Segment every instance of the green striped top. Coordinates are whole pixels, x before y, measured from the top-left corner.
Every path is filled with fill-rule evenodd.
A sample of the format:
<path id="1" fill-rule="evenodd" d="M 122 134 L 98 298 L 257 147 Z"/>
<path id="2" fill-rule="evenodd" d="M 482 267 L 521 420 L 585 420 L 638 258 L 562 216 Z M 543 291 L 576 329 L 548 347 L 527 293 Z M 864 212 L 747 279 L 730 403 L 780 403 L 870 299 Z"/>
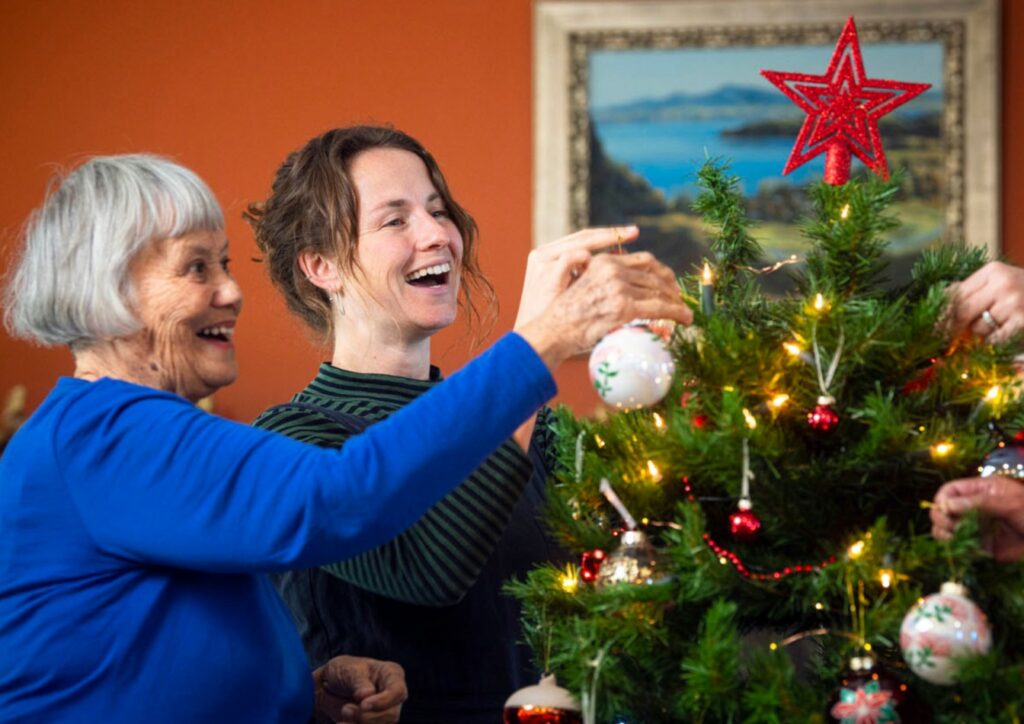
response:
<path id="1" fill-rule="evenodd" d="M 352 559 L 323 566 L 323 570 L 365 590 L 403 602 L 422 605 L 444 606 L 459 602 L 474 582 L 498 543 L 533 469 L 530 459 L 511 438 L 495 451 L 469 478 L 429 510 L 417 523 L 387 544 Z M 353 415 L 372 421 L 383 419 L 441 381 L 440 371 L 432 365 L 428 381 L 386 375 L 353 373 L 323 362 L 315 379 L 292 399 Z M 260 414 L 254 424 L 304 442 L 332 448 L 341 447 L 351 434 L 322 413 L 304 409 L 281 408 Z M 547 424 L 548 408 L 541 411 L 532 441 L 543 451 L 551 450 L 552 435 Z"/>

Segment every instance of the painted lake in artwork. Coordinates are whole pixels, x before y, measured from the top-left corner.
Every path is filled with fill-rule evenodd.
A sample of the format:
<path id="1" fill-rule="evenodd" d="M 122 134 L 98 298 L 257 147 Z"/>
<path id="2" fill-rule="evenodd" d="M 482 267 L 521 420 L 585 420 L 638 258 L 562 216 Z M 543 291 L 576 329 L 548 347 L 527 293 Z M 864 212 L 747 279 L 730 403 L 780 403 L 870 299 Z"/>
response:
<path id="1" fill-rule="evenodd" d="M 707 156 L 729 159 L 733 172 L 742 178 L 745 193 L 754 193 L 763 181 L 780 181 L 782 168 L 795 139 L 782 136 L 751 139 L 722 135 L 738 127 L 736 119 L 729 117 L 681 121 L 645 121 L 597 124 L 598 134 L 606 153 L 616 161 L 621 161 L 669 198 L 685 193 L 696 193 L 695 172 Z M 821 171 L 808 163 L 786 177 L 790 183 L 798 184 L 821 176 Z"/>

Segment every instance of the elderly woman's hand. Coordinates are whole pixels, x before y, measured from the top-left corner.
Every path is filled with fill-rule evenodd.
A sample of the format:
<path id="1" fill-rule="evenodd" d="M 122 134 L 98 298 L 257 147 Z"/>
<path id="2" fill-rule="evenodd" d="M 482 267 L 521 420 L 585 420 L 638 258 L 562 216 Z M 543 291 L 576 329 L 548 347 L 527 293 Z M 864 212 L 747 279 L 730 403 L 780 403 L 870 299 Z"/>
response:
<path id="1" fill-rule="evenodd" d="M 623 255 L 601 254 L 591 257 L 577 279 L 556 295 L 543 311 L 524 323 L 517 324 L 516 329 L 534 348 L 552 369 L 568 357 L 588 351 L 607 333 L 635 318 L 668 319 L 687 324 L 692 321 L 692 310 L 681 301 L 679 287 L 673 272 L 648 252 Z"/>
<path id="2" fill-rule="evenodd" d="M 969 331 L 991 343 L 1003 342 L 1024 330 L 1024 269 L 1000 262 L 990 262 L 962 282 L 950 285 L 951 298 L 949 320 L 953 333 Z"/>
<path id="3" fill-rule="evenodd" d="M 631 242 L 638 237 L 638 229 L 635 225 L 622 227 L 588 228 L 533 249 L 528 256 L 526 272 L 515 328 L 518 328 L 539 316 L 561 292 L 568 288 L 583 272 L 592 260 L 594 252 Z"/>
<path id="4" fill-rule="evenodd" d="M 401 666 L 396 663 L 360 657 L 340 656 L 334 658 L 313 672 L 316 719 L 318 723 L 333 722 L 368 724 L 392 724 L 398 721 L 402 704 L 407 697 L 404 672 Z"/>
<path id="5" fill-rule="evenodd" d="M 1002 561 L 1015 561 L 1024 556 L 1024 484 L 1004 477 L 993 476 L 985 478 L 970 478 L 951 481 L 942 486 L 937 493 L 930 512 L 933 536 L 939 539 L 949 539 L 963 514 L 972 509 L 977 509 L 994 522 L 986 544 L 995 559 Z"/>

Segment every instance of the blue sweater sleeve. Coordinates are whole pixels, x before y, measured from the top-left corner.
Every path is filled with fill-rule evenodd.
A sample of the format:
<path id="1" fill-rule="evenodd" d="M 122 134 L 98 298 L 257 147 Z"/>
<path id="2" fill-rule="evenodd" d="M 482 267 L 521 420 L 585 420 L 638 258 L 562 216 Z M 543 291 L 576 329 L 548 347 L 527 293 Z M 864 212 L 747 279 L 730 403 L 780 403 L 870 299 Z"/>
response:
<path id="1" fill-rule="evenodd" d="M 314 566 L 356 555 L 391 540 L 474 470 L 517 426 L 555 393 L 554 381 L 542 361 L 522 338 L 510 333 L 455 375 L 392 416 L 354 438 L 339 451 L 322 449 L 206 414 L 176 396 L 112 380 L 91 383 L 67 405 L 52 441 L 54 454 L 86 529 L 103 551 L 132 560 L 207 571 L 248 572 Z"/>

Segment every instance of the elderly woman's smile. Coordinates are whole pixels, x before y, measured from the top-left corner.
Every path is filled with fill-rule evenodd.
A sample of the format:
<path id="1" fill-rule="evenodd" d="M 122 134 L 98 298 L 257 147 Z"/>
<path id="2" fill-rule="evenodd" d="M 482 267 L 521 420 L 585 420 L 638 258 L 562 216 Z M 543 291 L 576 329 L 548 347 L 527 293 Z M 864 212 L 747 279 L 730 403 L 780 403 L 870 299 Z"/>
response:
<path id="1" fill-rule="evenodd" d="M 227 241 L 222 231 L 202 231 L 175 238 L 155 241 L 142 251 L 132 265 L 131 273 L 137 301 L 137 315 L 143 329 L 125 339 L 126 353 L 133 356 L 144 383 L 176 393 L 195 401 L 234 381 L 237 375 L 233 336 L 242 301 L 240 289 L 228 270 Z"/>

